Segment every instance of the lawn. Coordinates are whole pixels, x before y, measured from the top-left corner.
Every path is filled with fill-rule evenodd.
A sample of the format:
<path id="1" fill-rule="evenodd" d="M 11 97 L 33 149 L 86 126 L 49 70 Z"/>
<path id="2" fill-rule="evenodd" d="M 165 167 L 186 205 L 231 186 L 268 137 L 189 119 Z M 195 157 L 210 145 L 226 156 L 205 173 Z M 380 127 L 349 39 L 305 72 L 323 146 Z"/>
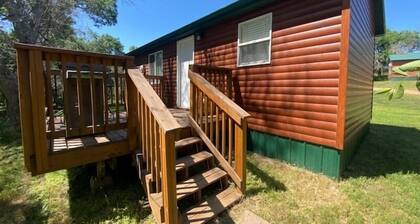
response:
<path id="1" fill-rule="evenodd" d="M 384 95 L 375 95 L 372 124 L 368 135 L 360 147 L 357 154 L 345 173 L 345 177 L 339 182 L 332 180 L 327 177 L 253 154 L 249 155 L 247 165 L 248 177 L 246 198 L 215 222 L 228 223 L 241 220 L 241 215 L 248 210 L 273 223 L 420 223 L 420 95 L 407 94 L 401 99 L 388 101 Z M 93 172 L 90 166 L 55 172 L 33 178 L 23 170 L 22 152 L 17 135 L 13 130 L 8 129 L 4 122 L 0 122 L 0 223 L 124 223 L 153 222 L 134 170 L 122 163 L 117 170 L 111 172 L 114 178 L 114 185 L 94 193 L 90 192 L 89 177 Z M 375 83 L 375 88 L 384 88 L 394 84 L 385 81 Z M 407 87 L 414 90 L 414 82 L 406 82 Z"/>

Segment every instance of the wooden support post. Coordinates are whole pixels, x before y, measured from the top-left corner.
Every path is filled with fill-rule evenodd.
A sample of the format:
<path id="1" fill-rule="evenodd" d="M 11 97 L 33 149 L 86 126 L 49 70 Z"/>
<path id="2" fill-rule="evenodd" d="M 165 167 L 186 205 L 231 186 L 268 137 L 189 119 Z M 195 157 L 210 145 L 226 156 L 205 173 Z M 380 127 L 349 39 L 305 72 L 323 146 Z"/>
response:
<path id="1" fill-rule="evenodd" d="M 131 79 L 125 79 L 128 93 L 127 92 L 128 104 L 128 116 L 127 120 L 128 124 L 128 139 L 129 149 L 133 151 L 134 152 L 136 148 L 137 136 L 138 136 L 137 132 L 138 116 L 138 104 L 137 99 L 138 101 L 138 95 L 135 87 Z"/>
<path id="2" fill-rule="evenodd" d="M 36 157 L 37 172 L 45 172 L 48 168 L 48 155 L 46 130 L 45 119 L 45 102 L 44 91 L 45 89 L 43 77 L 43 69 L 42 52 L 38 50 L 29 50 L 30 72 L 30 79 L 32 108 L 33 118 L 33 128 Z"/>
<path id="3" fill-rule="evenodd" d="M 246 164 L 247 142 L 247 122 L 245 118 L 241 123 L 243 123 L 239 127 L 236 123 L 235 126 L 235 170 L 241 180 L 241 184 L 240 189 L 243 194 L 245 194 L 246 184 Z"/>
<path id="4" fill-rule="evenodd" d="M 164 218 L 164 222 L 170 224 L 176 224 L 178 220 L 177 198 L 176 195 L 176 182 L 175 159 L 175 138 L 177 133 L 174 131 L 168 131 L 161 134 L 161 148 L 162 152 L 161 154 L 162 174 L 162 178 L 163 200 Z"/>
<path id="5" fill-rule="evenodd" d="M 16 58 L 17 62 L 17 74 L 18 78 L 19 98 L 20 118 L 21 130 L 22 142 L 24 153 L 24 159 L 26 169 L 34 174 L 37 173 L 35 160 L 31 160 L 35 154 L 34 147 L 33 118 L 30 85 L 29 56 L 28 50 L 18 49 Z"/>

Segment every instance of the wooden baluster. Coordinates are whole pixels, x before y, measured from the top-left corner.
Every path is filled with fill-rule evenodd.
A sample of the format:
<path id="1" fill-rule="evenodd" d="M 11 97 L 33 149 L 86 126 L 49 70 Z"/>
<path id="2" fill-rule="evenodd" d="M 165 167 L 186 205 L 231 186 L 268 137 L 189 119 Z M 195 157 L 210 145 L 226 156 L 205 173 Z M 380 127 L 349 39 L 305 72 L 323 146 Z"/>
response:
<path id="1" fill-rule="evenodd" d="M 76 56 L 76 68 L 77 88 L 78 103 L 79 123 L 79 132 L 80 134 L 84 134 L 85 132 L 84 111 L 83 98 L 84 100 L 83 93 L 83 89 L 81 77 L 80 64 L 80 57 L 78 56 Z"/>
<path id="2" fill-rule="evenodd" d="M 198 116 L 198 109 L 199 105 L 198 96 L 198 91 L 199 91 L 197 87 L 193 84 L 191 85 L 194 86 L 194 102 L 195 100 L 194 107 L 195 107 L 193 117 L 194 115 L 194 117 L 197 122 Z"/>
<path id="3" fill-rule="evenodd" d="M 90 65 L 89 63 L 90 73 L 90 81 L 91 99 L 91 110 L 92 128 L 92 132 L 95 133 L 96 133 L 96 125 L 97 121 L 96 114 L 97 114 L 96 109 L 96 104 L 97 106 L 96 99 L 96 84 L 94 75 L 94 60 L 91 56 L 89 59 Z"/>
<path id="4" fill-rule="evenodd" d="M 208 129 L 208 102 L 209 100 L 207 96 L 206 95 L 204 99 L 205 104 L 204 107 L 204 111 L 205 121 L 204 119 L 205 125 L 205 132 L 207 136 L 209 136 Z"/>
<path id="5" fill-rule="evenodd" d="M 66 77 L 67 67 L 67 56 L 63 54 L 61 56 L 61 73 L 63 88 L 63 92 L 62 92 L 64 104 L 64 109 L 63 107 L 64 113 L 64 117 L 66 129 L 66 136 L 69 136 L 70 134 L 71 120 L 69 117 L 69 101 L 68 86 L 68 82 Z"/>
<path id="6" fill-rule="evenodd" d="M 107 69 L 107 61 L 106 59 L 102 59 L 103 69 L 103 80 L 102 84 L 103 96 L 104 116 L 104 131 L 107 131 L 108 129 L 109 118 L 108 103 L 108 99 L 107 80 L 107 76 L 108 78 Z"/>
<path id="7" fill-rule="evenodd" d="M 154 118 L 150 110 L 149 112 L 150 119 L 149 122 L 149 127 L 148 131 L 150 132 L 150 157 L 152 172 L 152 181 L 156 181 L 157 174 L 156 173 L 156 157 L 155 138 L 155 123 Z"/>
<path id="8" fill-rule="evenodd" d="M 145 146 L 146 158 L 147 170 L 148 174 L 151 170 L 150 157 L 150 132 L 149 121 L 150 119 L 149 114 L 149 110 L 147 106 L 145 106 L 145 129 L 144 129 L 146 134 L 145 138 L 146 142 Z"/>
<path id="9" fill-rule="evenodd" d="M 116 120 L 117 127 L 119 127 L 120 121 L 119 116 L 120 118 L 119 109 L 119 95 L 120 97 L 119 90 L 119 76 L 117 62 L 118 61 L 114 60 L 114 66 L 115 84 L 115 94 L 116 102 L 115 106 Z"/>
<path id="10" fill-rule="evenodd" d="M 227 78 L 227 96 L 231 99 L 233 99 L 233 94 L 232 92 L 233 90 L 232 83 L 233 85 L 232 80 L 232 72 L 228 72 L 226 76 Z"/>
<path id="11" fill-rule="evenodd" d="M 48 54 L 45 55 L 46 71 L 46 91 L 45 93 L 47 97 L 47 105 L 48 109 L 49 123 L 48 122 L 50 133 L 50 138 L 53 139 L 54 137 L 55 128 L 54 115 L 53 100 L 52 93 L 51 70 L 50 65 L 51 67 L 50 55 Z M 53 141 L 50 141 L 50 147 L 52 147 L 52 145 Z"/>
<path id="12" fill-rule="evenodd" d="M 140 104 L 141 102 L 141 112 L 140 110 L 141 116 L 141 125 L 140 123 L 141 131 L 141 142 L 142 146 L 143 162 L 147 162 L 146 139 L 146 132 L 147 132 L 145 124 L 146 124 L 145 113 L 145 103 L 140 93 L 138 93 Z"/>
<path id="13" fill-rule="evenodd" d="M 159 192 L 161 191 L 161 157 L 160 152 L 161 148 L 160 141 L 160 129 L 158 124 L 156 120 L 155 121 L 155 133 L 156 139 L 155 137 L 156 143 L 156 167 L 157 167 L 156 171 L 157 175 L 156 182 L 156 191 Z"/>
<path id="14" fill-rule="evenodd" d="M 214 128 L 213 128 L 214 126 L 213 121 L 215 120 L 213 119 L 214 113 L 214 108 L 213 104 L 214 105 L 212 101 L 210 100 L 209 104 L 210 102 L 210 139 L 213 144 L 214 142 Z"/>
<path id="15" fill-rule="evenodd" d="M 215 130 L 216 128 L 216 133 L 214 134 L 216 134 L 215 138 L 216 142 L 216 147 L 219 151 L 220 149 L 220 131 L 219 124 L 220 126 L 219 113 L 219 108 L 216 104 L 215 106 L 216 120 L 216 125 Z"/>
<path id="16" fill-rule="evenodd" d="M 140 150 L 142 154 L 142 162 L 144 158 L 144 142 L 143 133 L 144 131 L 142 127 L 142 105 L 142 100 L 140 94 L 136 91 L 135 90 L 137 105 L 137 117 L 138 115 L 137 125 L 139 132 L 137 133 L 139 141 Z M 132 87 L 135 88 L 135 86 Z M 133 82 L 132 84 L 134 85 Z M 131 80 L 130 81 L 131 83 Z"/>
<path id="17" fill-rule="evenodd" d="M 198 104 L 199 108 L 198 119 L 198 123 L 201 129 L 203 129 L 202 121 L 203 119 L 202 113 L 203 109 L 203 93 L 200 89 L 199 91 Z"/>
<path id="18" fill-rule="evenodd" d="M 233 137 L 232 133 L 233 129 L 232 120 L 231 118 L 228 118 L 228 125 L 229 129 L 228 132 L 229 130 L 228 137 L 228 161 L 231 166 L 232 164 L 232 149 Z"/>
<path id="19" fill-rule="evenodd" d="M 195 111 L 195 107 L 196 103 L 194 97 L 195 93 L 195 89 L 194 85 L 190 85 L 190 97 L 189 95 L 190 99 L 190 115 L 191 113 L 194 117 L 195 112 L 193 111 Z"/>
<path id="20" fill-rule="evenodd" d="M 226 120 L 224 111 L 222 111 L 222 143 L 221 141 L 222 148 L 222 152 L 221 152 L 224 158 L 226 154 Z"/>

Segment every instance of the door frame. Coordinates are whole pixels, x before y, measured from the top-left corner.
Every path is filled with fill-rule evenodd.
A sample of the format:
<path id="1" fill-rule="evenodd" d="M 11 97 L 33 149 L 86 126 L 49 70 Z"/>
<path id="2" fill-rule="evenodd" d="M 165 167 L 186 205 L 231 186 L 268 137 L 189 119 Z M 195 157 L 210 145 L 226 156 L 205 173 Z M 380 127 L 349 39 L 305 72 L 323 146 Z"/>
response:
<path id="1" fill-rule="evenodd" d="M 180 45 L 182 42 L 189 41 L 190 41 L 191 38 L 193 42 L 192 51 L 192 63 L 194 63 L 195 49 L 195 39 L 194 35 L 190 35 L 190 36 L 183 38 L 177 41 L 176 47 L 177 49 L 176 57 L 177 61 L 176 66 L 177 66 L 176 75 L 177 79 L 176 77 L 177 84 L 176 87 L 177 87 L 176 96 L 176 105 L 178 108 L 182 108 L 181 105 L 181 86 L 180 78 L 181 80 L 180 71 L 180 61 L 179 57 L 180 53 Z M 188 79 L 188 74 L 186 76 Z M 189 97 L 189 93 L 187 93 L 188 95 Z M 184 108 L 187 109 L 189 108 Z"/>

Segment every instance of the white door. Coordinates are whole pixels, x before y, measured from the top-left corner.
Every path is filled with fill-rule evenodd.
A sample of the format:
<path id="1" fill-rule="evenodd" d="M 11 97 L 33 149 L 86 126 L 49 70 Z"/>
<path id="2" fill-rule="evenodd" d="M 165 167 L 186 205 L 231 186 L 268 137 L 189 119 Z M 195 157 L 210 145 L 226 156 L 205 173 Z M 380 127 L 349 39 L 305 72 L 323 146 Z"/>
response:
<path id="1" fill-rule="evenodd" d="M 194 36 L 191 36 L 178 41 L 177 42 L 177 106 L 180 108 L 189 108 L 189 92 L 190 82 L 188 76 L 188 70 L 190 65 L 194 63 Z"/>

